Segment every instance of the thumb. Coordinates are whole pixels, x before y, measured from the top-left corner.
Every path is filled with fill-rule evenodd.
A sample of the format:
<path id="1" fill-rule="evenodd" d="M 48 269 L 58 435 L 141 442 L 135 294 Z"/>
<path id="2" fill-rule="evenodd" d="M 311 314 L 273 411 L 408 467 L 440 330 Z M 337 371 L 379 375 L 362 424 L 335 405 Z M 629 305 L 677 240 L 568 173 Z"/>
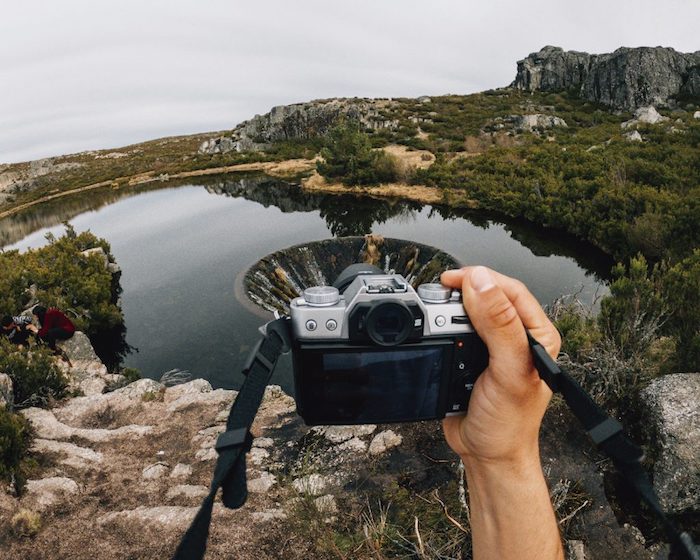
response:
<path id="1" fill-rule="evenodd" d="M 465 308 L 475 329 L 488 348 L 489 354 L 489 369 L 499 376 L 523 371 L 525 364 L 530 363 L 531 358 L 528 348 L 525 328 L 514 305 L 499 284 L 491 270 L 482 266 L 472 268 L 469 274 L 464 275 L 462 289 L 463 299 Z"/>

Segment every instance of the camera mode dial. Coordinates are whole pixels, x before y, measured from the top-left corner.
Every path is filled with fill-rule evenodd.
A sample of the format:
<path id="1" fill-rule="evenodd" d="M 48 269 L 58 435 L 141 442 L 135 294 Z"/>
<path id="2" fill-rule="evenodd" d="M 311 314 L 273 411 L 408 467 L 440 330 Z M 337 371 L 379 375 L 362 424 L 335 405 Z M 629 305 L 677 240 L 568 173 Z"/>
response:
<path id="1" fill-rule="evenodd" d="M 328 306 L 333 305 L 339 301 L 339 291 L 337 288 L 330 286 L 313 286 L 304 290 L 303 297 L 307 304 L 314 306 Z"/>
<path id="2" fill-rule="evenodd" d="M 422 301 L 426 303 L 445 303 L 449 301 L 452 293 L 451 289 L 438 283 L 426 283 L 418 286 L 417 292 Z"/>

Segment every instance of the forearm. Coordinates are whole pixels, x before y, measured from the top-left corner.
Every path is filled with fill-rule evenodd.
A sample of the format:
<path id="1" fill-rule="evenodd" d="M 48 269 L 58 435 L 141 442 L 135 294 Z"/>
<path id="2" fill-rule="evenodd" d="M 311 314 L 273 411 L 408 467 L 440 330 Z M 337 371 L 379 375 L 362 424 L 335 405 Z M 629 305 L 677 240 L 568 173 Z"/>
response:
<path id="1" fill-rule="evenodd" d="M 473 559 L 478 560 L 530 560 L 560 560 L 564 557 L 558 527 L 538 456 L 526 461 L 506 465 L 473 461 L 463 457 L 469 490 L 470 514 L 473 539 Z"/>

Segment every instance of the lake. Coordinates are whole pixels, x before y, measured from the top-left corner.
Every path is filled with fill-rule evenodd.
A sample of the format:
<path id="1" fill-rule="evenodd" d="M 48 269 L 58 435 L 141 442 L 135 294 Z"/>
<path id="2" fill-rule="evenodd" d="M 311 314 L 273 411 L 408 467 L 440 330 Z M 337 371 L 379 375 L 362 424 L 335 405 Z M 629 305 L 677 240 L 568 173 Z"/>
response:
<path id="1" fill-rule="evenodd" d="M 122 271 L 122 303 L 127 331 L 127 342 L 139 350 L 126 357 L 125 365 L 138 368 L 144 376 L 156 378 L 173 367 L 187 370 L 210 381 L 214 387 L 237 388 L 241 381 L 240 367 L 258 336 L 257 329 L 266 320 L 235 298 L 236 281 L 256 260 L 279 249 L 309 241 L 373 232 L 389 237 L 406 239 L 438 247 L 465 264 L 482 264 L 523 280 L 542 304 L 546 304 L 563 294 L 575 294 L 587 304 L 606 292 L 605 281 L 612 262 L 602 253 L 559 232 L 472 211 L 462 212 L 410 202 L 305 193 L 299 186 L 263 177 L 231 177 L 206 179 L 194 183 L 116 192 L 109 190 L 53 202 L 0 222 L 0 240 L 7 248 L 26 249 L 44 244 L 48 231 L 59 236 L 63 229 L 60 221 L 69 220 L 78 232 L 88 229 L 107 240 Z M 289 360 L 283 358 L 272 380 L 291 392 L 292 384 Z"/>

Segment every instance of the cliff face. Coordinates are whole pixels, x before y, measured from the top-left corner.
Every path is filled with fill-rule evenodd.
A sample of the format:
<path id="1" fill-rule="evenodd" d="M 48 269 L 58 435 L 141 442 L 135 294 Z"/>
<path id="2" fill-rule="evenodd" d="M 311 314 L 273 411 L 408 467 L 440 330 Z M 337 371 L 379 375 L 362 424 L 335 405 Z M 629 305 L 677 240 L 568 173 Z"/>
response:
<path id="1" fill-rule="evenodd" d="M 324 135 L 342 119 L 358 122 L 368 128 L 376 129 L 397 127 L 399 123 L 382 118 L 380 109 L 392 103 L 387 100 L 351 99 L 329 99 L 275 107 L 266 115 L 257 115 L 253 118 L 238 125 L 231 134 L 205 141 L 200 147 L 199 152 L 209 154 L 224 153 L 232 151 L 246 151 L 263 149 L 272 143 L 294 139 L 307 139 Z"/>
<path id="2" fill-rule="evenodd" d="M 565 51 L 557 47 L 547 46 L 517 63 L 518 67 L 513 87 L 527 91 L 559 91 L 573 89 L 585 99 L 605 104 L 617 109 L 629 110 L 648 105 L 667 106 L 671 99 L 680 95 L 695 97 L 700 97 L 700 51 L 686 54 L 662 47 L 621 48 L 612 53 L 597 55 L 573 51 Z"/>

